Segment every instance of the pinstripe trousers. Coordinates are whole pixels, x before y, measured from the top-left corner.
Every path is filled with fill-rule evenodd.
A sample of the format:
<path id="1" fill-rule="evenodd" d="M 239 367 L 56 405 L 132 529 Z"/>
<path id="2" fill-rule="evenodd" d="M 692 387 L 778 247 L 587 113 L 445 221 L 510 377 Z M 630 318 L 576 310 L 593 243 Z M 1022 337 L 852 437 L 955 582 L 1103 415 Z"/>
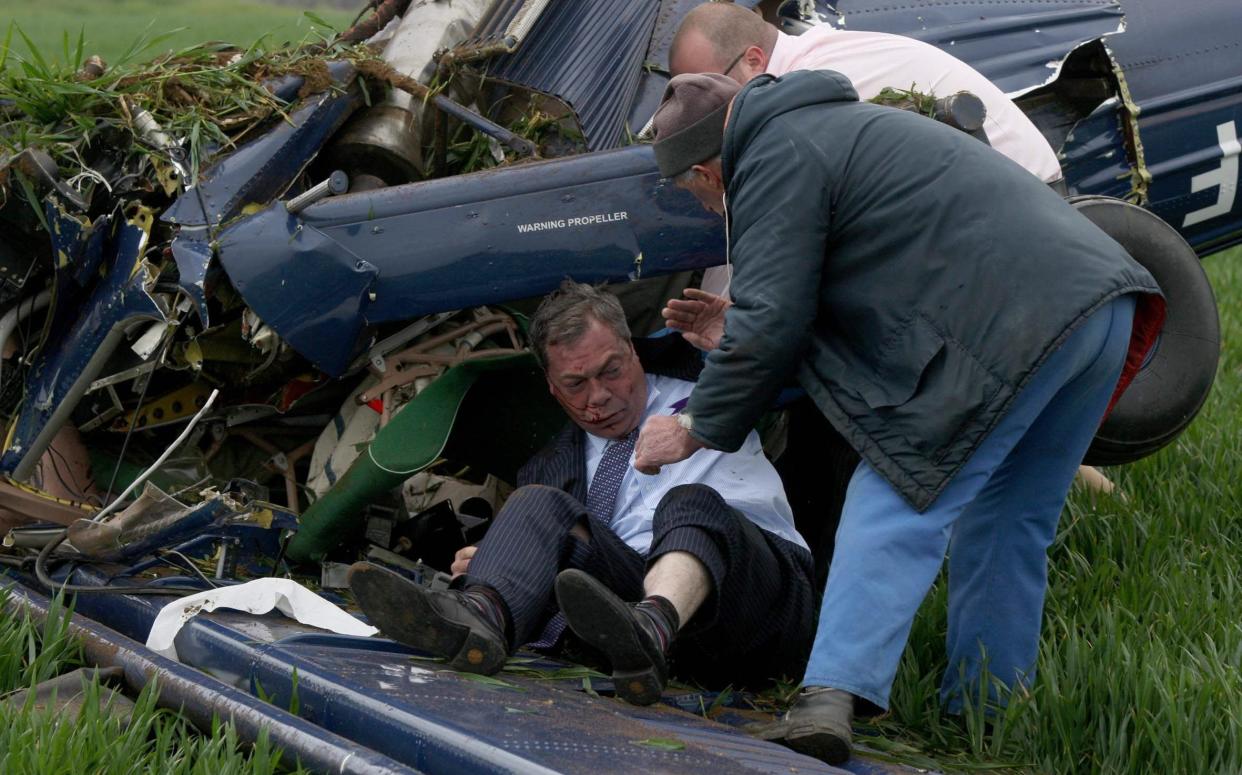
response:
<path id="1" fill-rule="evenodd" d="M 706 485 L 692 484 L 672 488 L 656 507 L 651 550 L 645 557 L 624 543 L 605 523 L 589 516 L 582 502 L 558 489 L 541 485 L 522 486 L 510 496 L 472 558 L 467 573 L 455 580 L 455 587 L 483 584 L 495 589 L 507 603 L 513 623 L 513 644 L 523 644 L 538 635 L 546 620 L 556 612 L 553 586 L 557 572 L 577 567 L 600 580 L 624 600 L 634 602 L 644 598 L 643 579 L 650 564 L 667 552 L 685 551 L 699 559 L 708 570 L 713 590 L 701 608 L 683 628 L 670 653 L 677 675 L 702 681 L 753 684 L 799 671 L 810 650 L 818 605 L 810 552 L 758 527 Z M 570 532 L 581 523 L 591 538 L 584 542 Z"/>

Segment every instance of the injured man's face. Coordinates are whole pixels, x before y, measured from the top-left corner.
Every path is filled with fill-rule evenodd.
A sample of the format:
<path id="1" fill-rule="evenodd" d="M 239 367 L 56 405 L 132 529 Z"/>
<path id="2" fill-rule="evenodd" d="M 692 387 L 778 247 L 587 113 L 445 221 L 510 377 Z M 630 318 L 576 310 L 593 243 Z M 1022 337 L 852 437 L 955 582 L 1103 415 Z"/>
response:
<path id="1" fill-rule="evenodd" d="M 550 391 L 573 421 L 592 435 L 612 439 L 624 437 L 640 423 L 646 407 L 647 389 L 644 373 L 630 341 L 620 337 L 611 329 L 598 321 L 592 321 L 590 327 L 573 342 L 548 345 L 547 350 L 547 375 Z"/>

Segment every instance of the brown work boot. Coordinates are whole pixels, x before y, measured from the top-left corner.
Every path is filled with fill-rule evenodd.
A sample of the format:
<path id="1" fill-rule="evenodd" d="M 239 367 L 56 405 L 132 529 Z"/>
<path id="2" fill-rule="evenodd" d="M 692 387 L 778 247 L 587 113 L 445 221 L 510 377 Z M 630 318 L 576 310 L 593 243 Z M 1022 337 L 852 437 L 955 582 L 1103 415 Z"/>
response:
<path id="1" fill-rule="evenodd" d="M 509 648 L 504 632 L 504 612 L 498 610 L 498 596 L 482 594 L 473 590 L 431 590 L 389 569 L 360 561 L 351 567 L 349 578 L 350 589 L 371 622 L 386 636 L 405 645 L 445 658 L 449 666 L 459 671 L 490 675 L 500 670 L 508 660 Z"/>
<path id="2" fill-rule="evenodd" d="M 625 602 L 601 582 L 581 570 L 569 569 L 558 574 L 555 588 L 558 604 L 573 632 L 585 643 L 603 653 L 611 666 L 613 683 L 618 696 L 633 704 L 648 705 L 659 700 L 668 677 L 664 643 L 670 639 L 669 635 L 662 635 L 650 615 Z M 677 630 L 675 621 L 671 630 Z"/>
<path id="3" fill-rule="evenodd" d="M 794 750 L 833 765 L 844 763 L 850 758 L 852 734 L 851 727 L 853 715 L 854 697 L 847 691 L 825 687 L 804 687 L 794 704 L 780 720 L 755 732 L 755 737 L 780 743 Z"/>

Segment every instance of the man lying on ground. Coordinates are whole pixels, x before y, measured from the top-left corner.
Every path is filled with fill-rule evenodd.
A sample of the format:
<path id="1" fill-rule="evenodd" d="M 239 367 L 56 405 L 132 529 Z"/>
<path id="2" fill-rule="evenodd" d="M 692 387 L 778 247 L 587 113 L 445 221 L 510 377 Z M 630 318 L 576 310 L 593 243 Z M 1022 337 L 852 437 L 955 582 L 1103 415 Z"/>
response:
<path id="1" fill-rule="evenodd" d="M 351 588 L 364 611 L 386 636 L 443 657 L 456 669 L 489 675 L 501 669 L 512 650 L 537 638 L 555 640 L 558 606 L 572 631 L 609 660 L 618 695 L 638 705 L 656 701 L 665 685 L 670 655 L 699 680 L 754 684 L 799 668 L 809 651 L 816 606 L 812 556 L 796 529 L 779 479 L 751 430 L 734 453 L 709 452 L 665 469 L 658 477 L 638 475 L 631 465 L 634 442 L 645 418 L 676 415 L 693 389 L 690 382 L 643 373 L 617 299 L 590 286 L 568 282 L 541 304 L 531 323 L 532 347 L 545 373 L 550 391 L 573 421 L 519 472 L 518 485 L 479 544 L 458 553 L 452 590 L 433 592 L 381 567 L 359 562 L 351 573 Z"/>

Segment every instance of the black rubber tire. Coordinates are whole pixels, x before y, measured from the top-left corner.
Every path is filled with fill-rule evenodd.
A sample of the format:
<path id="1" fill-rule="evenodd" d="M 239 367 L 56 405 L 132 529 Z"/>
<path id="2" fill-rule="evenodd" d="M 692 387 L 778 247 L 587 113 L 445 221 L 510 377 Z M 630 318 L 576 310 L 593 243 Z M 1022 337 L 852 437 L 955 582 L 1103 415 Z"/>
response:
<path id="1" fill-rule="evenodd" d="M 1167 306 L 1166 323 L 1148 359 L 1096 435 L 1083 462 L 1089 465 L 1117 465 L 1133 462 L 1159 450 L 1179 436 L 1199 412 L 1211 391 L 1219 359 L 1221 343 L 1219 318 L 1213 292 L 1196 253 L 1168 223 L 1139 206 L 1111 197 L 1085 196 L 1071 198 L 1069 203 L 1119 243 L 1153 275 L 1165 295 Z"/>

